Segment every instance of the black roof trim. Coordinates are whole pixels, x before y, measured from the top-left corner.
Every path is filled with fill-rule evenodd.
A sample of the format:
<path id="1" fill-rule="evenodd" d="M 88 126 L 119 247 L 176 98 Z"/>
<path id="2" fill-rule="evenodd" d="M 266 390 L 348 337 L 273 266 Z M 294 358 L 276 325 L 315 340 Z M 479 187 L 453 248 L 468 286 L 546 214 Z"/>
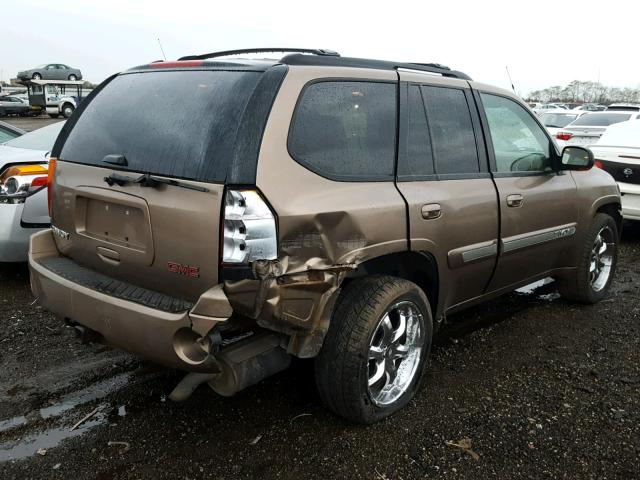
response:
<path id="1" fill-rule="evenodd" d="M 443 65 L 435 63 L 407 63 L 368 59 L 333 56 L 318 56 L 296 54 L 288 55 L 282 58 L 280 62 L 287 65 L 310 66 L 326 66 L 341 67 L 366 68 L 388 70 L 407 69 L 432 73 L 439 74 L 445 77 L 457 78 L 465 80 L 472 80 L 469 76 L 462 72 L 457 71 Z"/>
<path id="2" fill-rule="evenodd" d="M 188 60 L 203 60 L 212 58 L 244 54 L 259 53 L 282 52 L 280 53 L 291 52 L 310 54 L 322 56 L 340 57 L 339 53 L 326 49 L 314 49 L 292 48 L 258 48 L 242 49 L 214 52 L 205 54 L 184 56 L 178 59 L 179 61 Z"/>

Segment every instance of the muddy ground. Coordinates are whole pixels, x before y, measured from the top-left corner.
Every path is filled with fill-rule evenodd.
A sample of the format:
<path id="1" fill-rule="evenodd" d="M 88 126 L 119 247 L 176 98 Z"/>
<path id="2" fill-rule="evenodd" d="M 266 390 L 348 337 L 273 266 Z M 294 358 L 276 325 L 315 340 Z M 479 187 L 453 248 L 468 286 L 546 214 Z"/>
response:
<path id="1" fill-rule="evenodd" d="M 557 297 L 552 283 L 529 293 L 514 293 L 451 318 L 434 348 L 427 386 L 400 414 L 373 426 L 352 426 L 324 410 L 316 396 L 310 362 L 297 362 L 292 369 L 232 398 L 221 398 L 203 386 L 186 403 L 176 404 L 165 398 L 181 376 L 98 345 L 81 345 L 72 332 L 33 302 L 25 267 L 0 265 L 0 479 L 58 478 L 89 479 L 307 478 L 392 479 L 519 479 L 640 479 L 640 225 L 627 225 L 623 238 L 617 278 L 609 298 L 595 306 L 574 305 Z M 77 429 L 70 428 L 97 408 L 97 412 Z"/>

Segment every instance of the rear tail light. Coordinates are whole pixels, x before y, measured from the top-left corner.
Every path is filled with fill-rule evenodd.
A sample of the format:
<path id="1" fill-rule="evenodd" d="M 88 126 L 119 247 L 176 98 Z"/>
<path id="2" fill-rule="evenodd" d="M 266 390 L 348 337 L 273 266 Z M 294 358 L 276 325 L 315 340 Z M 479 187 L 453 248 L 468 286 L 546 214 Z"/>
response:
<path id="1" fill-rule="evenodd" d="M 52 217 L 52 186 L 55 174 L 57 159 L 53 157 L 49 159 L 48 168 L 47 184 L 48 208 L 49 216 Z"/>
<path id="2" fill-rule="evenodd" d="M 0 174 L 0 203 L 8 203 L 12 204 L 23 203 L 30 194 L 35 193 L 36 187 L 41 187 L 46 185 L 47 165 L 45 164 L 27 164 L 25 165 L 14 165 L 7 168 Z"/>
<path id="3" fill-rule="evenodd" d="M 559 132 L 556 134 L 556 138 L 559 140 L 568 141 L 573 135 L 572 133 L 566 132 Z"/>
<path id="4" fill-rule="evenodd" d="M 222 262 L 228 264 L 246 264 L 258 260 L 272 260 L 277 258 L 276 219 L 270 208 L 261 196 L 256 190 L 231 190 L 226 191 L 223 225 L 223 247 Z"/>
<path id="5" fill-rule="evenodd" d="M 594 162 L 594 166 L 597 168 L 601 169 L 605 169 L 604 168 L 602 161 L 596 159 Z"/>

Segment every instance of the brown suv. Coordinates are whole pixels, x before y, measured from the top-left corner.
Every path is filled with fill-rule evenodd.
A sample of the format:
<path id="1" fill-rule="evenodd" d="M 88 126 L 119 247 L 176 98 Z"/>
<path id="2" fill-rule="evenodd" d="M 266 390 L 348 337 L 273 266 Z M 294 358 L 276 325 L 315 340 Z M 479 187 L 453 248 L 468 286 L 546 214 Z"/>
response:
<path id="1" fill-rule="evenodd" d="M 287 367 L 293 357 L 316 358 L 316 380 L 322 399 L 331 410 L 355 422 L 374 422 L 405 406 L 422 383 L 433 334 L 445 315 L 548 276 L 554 277 L 564 297 L 591 304 L 603 298 L 613 278 L 621 220 L 619 192 L 611 176 L 593 166 L 590 151 L 572 146 L 561 153 L 530 109 L 510 92 L 474 82 L 464 74 L 437 64 L 402 63 L 342 57 L 328 50 L 292 51 L 278 61 L 229 59 L 230 53 L 263 53 L 262 49 L 203 55 L 140 66 L 107 79 L 80 107 L 61 132 L 50 160 L 49 190 L 52 228 L 31 237 L 30 258 L 33 291 L 41 303 L 89 337 L 110 343 L 161 364 L 190 372 L 171 394 L 173 399 L 184 399 L 203 381 L 226 396 Z"/>

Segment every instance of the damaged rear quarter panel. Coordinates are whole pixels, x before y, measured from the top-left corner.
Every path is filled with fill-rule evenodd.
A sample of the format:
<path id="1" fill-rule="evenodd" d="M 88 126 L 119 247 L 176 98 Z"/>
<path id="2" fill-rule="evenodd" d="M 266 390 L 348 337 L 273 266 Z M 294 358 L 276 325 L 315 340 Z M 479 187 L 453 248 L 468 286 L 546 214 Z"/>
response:
<path id="1" fill-rule="evenodd" d="M 301 357 L 314 357 L 320 349 L 341 284 L 346 275 L 364 261 L 385 254 L 407 250 L 405 203 L 392 182 L 341 182 L 329 180 L 309 171 L 292 159 L 287 149 L 287 138 L 290 122 L 300 92 L 306 83 L 319 78 L 318 68 L 295 67 L 290 70 L 275 101 L 264 135 L 258 163 L 257 186 L 275 210 L 278 218 L 278 261 L 256 262 L 253 266 L 257 280 L 226 281 L 225 290 L 235 311 L 257 319 L 259 325 L 291 336 L 289 351 Z M 343 68 L 327 68 L 322 77 L 397 81 L 396 72 Z"/>

